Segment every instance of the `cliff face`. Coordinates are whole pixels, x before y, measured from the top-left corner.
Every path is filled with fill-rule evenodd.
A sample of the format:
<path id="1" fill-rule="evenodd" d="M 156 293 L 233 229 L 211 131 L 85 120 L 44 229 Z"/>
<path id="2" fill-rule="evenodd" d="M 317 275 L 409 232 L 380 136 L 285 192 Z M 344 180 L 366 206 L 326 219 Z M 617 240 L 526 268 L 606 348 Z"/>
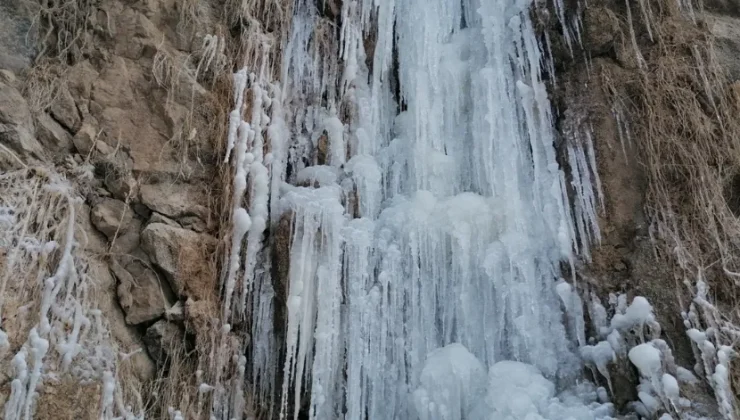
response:
<path id="1" fill-rule="evenodd" d="M 256 2 L 253 22 L 239 16 L 231 2 L 155 0 L 74 0 L 52 9 L 30 1 L 0 0 L 0 175 L 0 404 L 8 419 L 34 409 L 36 418 L 97 418 L 146 412 L 148 418 L 167 418 L 170 406 L 183 411 L 187 418 L 200 418 L 209 397 L 199 384 L 243 378 L 233 371 L 210 371 L 207 356 L 219 351 L 220 277 L 229 235 L 222 226 L 230 210 L 230 170 L 222 164 L 232 99 L 231 72 L 259 53 L 256 40 L 275 46 L 284 38 L 287 9 L 277 1 Z M 696 362 L 681 313 L 689 307 L 699 275 L 710 284 L 722 313 L 732 320 L 740 227 L 735 217 L 740 211 L 740 124 L 735 121 L 740 105 L 740 14 L 731 3 L 711 2 L 702 10 L 682 10 L 671 1 L 628 9 L 620 1 L 589 1 L 586 10 L 571 9 L 580 19 L 570 49 L 552 12 L 539 15 L 543 33 L 550 33 L 553 61 L 551 95 L 560 135 L 561 164 L 569 167 L 567 144 L 575 137 L 592 136 L 604 202 L 599 212 L 600 240 L 577 271 L 585 296 L 623 293 L 649 298 L 679 364 L 690 367 Z M 288 257 L 292 231 L 292 215 L 286 212 L 277 222 L 269 241 L 279 307 L 285 306 Z M 615 403 L 622 408 L 635 399 L 636 372 L 628 365 L 615 368 Z M 35 388 L 33 355 L 42 351 L 34 327 L 51 331 L 42 387 Z M 14 388 L 19 352 L 29 355 L 25 394 Z M 321 1 L 321 12 L 326 22 L 340 19 L 341 4 Z M 311 154 L 321 164 L 329 154 L 325 138 Z M 232 333 L 227 338 L 238 348 L 251 340 L 247 333 Z M 695 399 L 712 401 L 710 388 L 698 385 Z M 271 67 L 266 73 L 276 72 L 280 50 L 272 47 Z M 365 50 L 374 49 L 374 40 L 366 39 Z M 247 400 L 244 413 L 254 412 Z"/>
<path id="2" fill-rule="evenodd" d="M 44 386 L 38 390 L 36 418 L 99 418 L 104 409 L 122 416 L 146 408 L 157 419 L 171 403 L 165 401 L 174 369 L 164 360 L 174 360 L 202 341 L 215 308 L 218 280 L 216 274 L 220 199 L 218 162 L 229 95 L 224 95 L 214 72 L 223 70 L 223 49 L 215 35 L 208 45 L 205 30 L 216 30 L 222 11 L 203 3 L 197 11 L 186 9 L 187 2 L 157 1 L 74 1 L 54 6 L 29 2 L 0 1 L 0 147 L 2 196 L 0 207 L 8 212 L 1 248 L 3 323 L 9 344 L 0 353 L 0 405 L 9 406 L 12 399 L 13 357 L 25 344 L 31 327 L 46 318 L 61 337 L 52 341 L 50 352 L 63 343 L 87 345 L 83 336 L 91 334 L 88 323 L 101 322 L 100 340 L 113 354 L 87 354 L 76 357 L 88 368 L 71 367 L 51 361 L 44 368 Z M 50 308 L 23 307 L 47 292 L 35 281 L 46 273 L 52 274 L 64 262 L 64 247 L 72 241 L 65 231 L 49 231 L 54 224 L 62 224 L 72 216 L 74 274 L 60 283 Z M 43 258 L 19 247 L 19 241 L 57 242 L 59 248 Z M 105 375 L 113 375 L 118 385 L 113 403 L 101 408 Z M 195 374 L 196 362 L 179 374 Z M 56 189 L 68 183 L 72 190 Z M 132 407 L 118 405 L 125 399 Z M 34 208 L 34 204 L 53 208 Z"/>
<path id="3" fill-rule="evenodd" d="M 718 310 L 699 323 L 719 327 L 716 343 L 730 344 L 737 320 L 734 312 L 735 268 L 737 264 L 737 141 L 738 129 L 735 117 L 739 102 L 735 92 L 740 68 L 735 54 L 739 41 L 737 12 L 731 4 L 711 1 L 700 5 L 665 2 L 638 2 L 628 11 L 621 2 L 601 1 L 589 4 L 582 14 L 583 49 L 575 52 L 571 58 L 557 61 L 559 82 L 553 90 L 554 106 L 560 111 L 559 130 L 567 138 L 574 129 L 592 133 L 604 200 L 600 215 L 601 241 L 579 273 L 588 292 L 605 300 L 611 292 L 643 296 L 651 302 L 677 363 L 683 366 L 694 366 L 697 347 L 685 336 L 696 320 L 687 321 L 687 310 L 701 300 L 701 287 L 708 284 Z M 636 379 L 631 369 L 613 368 L 618 385 L 614 401 L 619 406 L 637 398 L 635 388 L 625 385 Z M 693 398 L 709 402 L 713 391 L 706 385 L 692 391 Z M 716 322 L 717 311 L 726 321 Z"/>

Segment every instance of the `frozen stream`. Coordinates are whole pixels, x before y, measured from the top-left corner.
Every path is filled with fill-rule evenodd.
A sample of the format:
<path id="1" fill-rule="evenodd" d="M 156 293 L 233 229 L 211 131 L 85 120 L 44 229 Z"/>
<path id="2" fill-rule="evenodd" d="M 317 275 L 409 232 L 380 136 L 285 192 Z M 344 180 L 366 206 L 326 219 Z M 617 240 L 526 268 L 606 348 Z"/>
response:
<path id="1" fill-rule="evenodd" d="M 256 105 L 250 122 L 232 121 L 231 142 L 238 170 L 236 180 L 250 179 L 252 202 L 244 211 L 235 200 L 236 240 L 247 237 L 244 284 L 227 277 L 224 286 L 232 303 L 225 308 L 226 316 L 252 311 L 252 376 L 257 389 L 282 396 L 275 409 L 279 415 L 297 419 L 302 394 L 310 391 L 310 419 L 592 419 L 608 415 L 610 406 L 597 403 L 597 391 L 584 384 L 574 387 L 582 369 L 576 350 L 583 343 L 582 313 L 562 313 L 573 295 L 565 285 L 556 290 L 562 261 L 568 262 L 595 232 L 596 187 L 591 186 L 593 155 L 590 145 L 573 147 L 570 153 L 577 202 L 572 213 L 565 191 L 565 176 L 555 158 L 553 121 L 540 67 L 547 62 L 531 25 L 529 0 L 345 0 L 342 7 L 340 57 L 326 56 L 317 37 L 318 15 L 312 1 L 298 0 L 284 57 L 282 84 L 259 87 L 259 76 L 236 75 L 237 93 L 249 84 Z M 288 211 L 293 221 L 285 315 L 285 343 L 273 339 L 273 305 L 279 305 L 268 268 L 255 262 L 267 219 L 275 223 Z M 324 145 L 323 162 L 312 162 L 312 152 Z M 263 155 L 264 132 L 271 142 L 270 154 Z M 373 40 L 373 51 L 365 51 L 367 38 Z"/>

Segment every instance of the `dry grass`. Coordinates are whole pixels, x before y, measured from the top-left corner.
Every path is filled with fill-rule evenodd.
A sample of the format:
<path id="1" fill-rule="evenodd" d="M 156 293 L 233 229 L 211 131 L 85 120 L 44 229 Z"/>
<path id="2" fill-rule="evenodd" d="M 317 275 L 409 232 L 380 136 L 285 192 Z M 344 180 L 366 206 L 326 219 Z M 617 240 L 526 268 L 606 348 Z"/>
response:
<path id="1" fill-rule="evenodd" d="M 78 246 L 85 241 L 76 225 L 76 203 L 74 185 L 53 171 L 43 168 L 29 168 L 0 175 L 0 209 L 12 210 L 13 220 L 0 222 L 0 254 L 3 262 L 0 266 L 0 300 L 2 319 L 0 326 L 8 335 L 10 348 L 0 352 L 0 371 L 11 373 L 8 362 L 20 349 L 29 347 L 28 337 L 33 327 L 52 345 L 43 360 L 44 379 L 35 413 L 26 413 L 33 418 L 97 418 L 100 409 L 103 371 L 107 371 L 114 376 L 116 398 L 120 398 L 136 410 L 141 405 L 138 391 L 140 384 L 134 371 L 119 355 L 117 344 L 112 340 L 109 326 L 97 309 L 97 304 L 102 298 L 101 283 L 94 270 L 88 270 L 90 256 Z M 66 362 L 56 343 L 77 342 L 80 348 L 73 358 Z M 83 315 L 88 324 L 77 325 Z M 68 398 L 79 390 L 79 398 Z M 40 325 L 48 325 L 46 332 Z"/>
<path id="2" fill-rule="evenodd" d="M 100 0 L 21 0 L 23 6 L 28 8 L 35 17 L 34 24 L 39 32 L 40 44 L 41 49 L 38 55 L 42 57 L 55 57 L 66 63 L 77 61 L 86 50 L 93 47 L 91 31 L 94 27 L 93 14 Z"/>
<path id="3" fill-rule="evenodd" d="M 698 277 L 703 273 L 725 318 L 739 326 L 736 291 L 740 281 L 740 207 L 737 200 L 740 177 L 740 104 L 713 53 L 713 39 L 703 25 L 692 22 L 688 10 L 680 10 L 674 1 L 661 1 L 635 4 L 631 12 L 632 26 L 629 20 L 622 22 L 623 48 L 633 50 L 622 57 L 631 57 L 634 70 L 631 79 L 607 72 L 602 75 L 604 87 L 614 103 L 623 105 L 638 146 L 648 180 L 646 208 L 652 222 L 651 234 L 658 253 L 668 266 L 677 267 L 677 278 L 687 285 L 686 295 L 690 294 Z M 736 347 L 736 339 L 721 331 L 719 341 Z M 733 381 L 736 392 L 740 383 L 739 373 L 735 367 Z"/>

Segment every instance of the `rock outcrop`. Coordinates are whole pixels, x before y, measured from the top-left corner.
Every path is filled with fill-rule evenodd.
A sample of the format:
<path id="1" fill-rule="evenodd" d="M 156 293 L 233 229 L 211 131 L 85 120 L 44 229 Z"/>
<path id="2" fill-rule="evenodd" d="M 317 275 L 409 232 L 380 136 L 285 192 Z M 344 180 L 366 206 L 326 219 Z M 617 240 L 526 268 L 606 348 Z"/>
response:
<path id="1" fill-rule="evenodd" d="M 202 262 L 205 255 L 196 255 L 197 250 L 214 249 L 216 240 L 208 235 L 196 233 L 190 230 L 162 223 L 150 223 L 142 233 L 142 247 L 151 256 L 152 260 L 163 272 L 169 281 L 173 289 L 178 296 L 186 296 L 193 292 L 197 292 L 198 288 L 193 283 L 194 279 L 191 272 L 187 272 L 186 267 L 190 266 L 192 262 L 184 260 L 195 257 Z"/>
<path id="2" fill-rule="evenodd" d="M 216 158 L 230 95 L 221 93 L 211 72 L 204 88 L 205 71 L 198 63 L 205 34 L 217 32 L 223 3 L 212 9 L 186 10 L 184 2 L 157 0 L 132 3 L 119 0 L 65 2 L 50 10 L 48 2 L 0 0 L 0 174 L 31 167 L 41 168 L 31 174 L 40 180 L 59 179 L 69 184 L 69 192 L 75 199 L 75 257 L 96 295 L 85 297 L 101 316 L 99 322 L 110 330 L 109 344 L 117 361 L 117 380 L 129 382 L 126 386 L 149 387 L 153 378 L 166 372 L 172 348 L 194 341 L 209 342 L 218 310 L 215 301 L 218 289 L 213 262 L 217 217 L 213 217 L 208 191 L 194 186 L 206 184 L 219 173 Z M 78 388 L 79 393 L 95 397 L 78 404 L 67 404 L 71 387 L 79 378 L 59 376 L 59 382 L 44 382 L 37 400 L 36 414 L 67 418 L 99 418 L 103 378 L 91 378 L 89 389 Z M 4 354 L 0 354 L 0 408 L 10 394 Z M 0 321 L 0 333 L 7 329 L 13 339 L 28 334 L 29 326 Z M 0 238 L 0 277 L 4 276 L 5 241 Z M 164 404 L 145 394 L 140 404 Z M 197 361 L 191 362 L 189 380 L 193 380 Z M 14 307 L 2 306 L 4 319 Z M 189 345 L 187 358 L 199 357 Z M 11 342 L 13 355 L 21 343 Z M 36 37 L 40 27 L 45 36 Z M 51 368 L 44 374 L 57 375 Z"/>
<path id="3" fill-rule="evenodd" d="M 130 229 L 133 218 L 131 209 L 122 201 L 114 199 L 105 198 L 91 209 L 91 220 L 95 227 L 110 239 L 120 235 L 126 234 Z"/>

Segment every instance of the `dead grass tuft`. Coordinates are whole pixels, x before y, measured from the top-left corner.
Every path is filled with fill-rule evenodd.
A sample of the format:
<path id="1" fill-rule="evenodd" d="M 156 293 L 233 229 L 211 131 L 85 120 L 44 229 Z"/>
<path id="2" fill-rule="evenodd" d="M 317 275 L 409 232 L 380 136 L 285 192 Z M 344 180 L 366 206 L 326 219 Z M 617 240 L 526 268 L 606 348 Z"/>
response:
<path id="1" fill-rule="evenodd" d="M 713 39 L 703 25 L 691 22 L 692 13 L 701 8 L 695 5 L 689 10 L 679 10 L 677 2 L 663 0 L 656 2 L 643 2 L 633 5 L 632 22 L 622 22 L 623 40 L 634 39 L 633 63 L 636 70 L 630 79 L 607 71 L 602 75 L 607 94 L 627 112 L 630 126 L 640 149 L 648 179 L 646 206 L 651 222 L 651 234 L 658 253 L 668 265 L 678 267 L 678 275 L 691 289 L 700 273 L 704 273 L 718 304 L 735 325 L 740 325 L 735 291 L 740 282 L 740 222 L 732 207 L 740 186 L 737 177 L 740 172 L 740 121 L 737 117 L 738 100 L 713 52 Z M 740 390 L 740 370 L 733 368 L 733 386 L 736 393 Z M 735 345 L 735 340 L 728 336 L 721 341 Z"/>
<path id="2" fill-rule="evenodd" d="M 93 14 L 100 0 L 21 0 L 23 5 L 31 11 L 35 17 L 34 23 L 38 29 L 41 49 L 39 53 L 39 57 L 54 57 L 68 63 L 77 61 L 85 51 L 93 46 L 91 31 L 94 25 Z"/>

